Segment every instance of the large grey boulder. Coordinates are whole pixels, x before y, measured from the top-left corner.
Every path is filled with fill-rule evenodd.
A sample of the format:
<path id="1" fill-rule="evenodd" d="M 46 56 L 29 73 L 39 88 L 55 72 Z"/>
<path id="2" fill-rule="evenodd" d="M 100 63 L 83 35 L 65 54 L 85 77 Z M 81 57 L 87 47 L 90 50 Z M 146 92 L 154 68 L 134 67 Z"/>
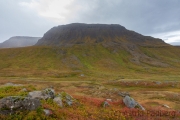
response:
<path id="1" fill-rule="evenodd" d="M 7 110 L 11 111 L 22 110 L 35 110 L 41 105 L 40 100 L 36 99 L 29 98 L 29 97 L 14 96 L 11 96 L 7 97 L 0 99 L 0 111 Z"/>
<path id="2" fill-rule="evenodd" d="M 53 99 L 55 97 L 55 93 L 54 89 L 50 88 L 48 88 L 42 91 L 33 91 L 28 93 L 28 97 L 35 99 L 35 98 L 38 99 L 42 99 L 46 100 L 49 99 Z"/>
<path id="3" fill-rule="evenodd" d="M 128 96 L 125 96 L 123 100 L 124 104 L 129 108 L 133 108 L 137 107 L 144 111 L 145 109 L 142 105 L 135 101 L 132 97 Z"/>
<path id="4" fill-rule="evenodd" d="M 125 96 L 123 99 L 124 104 L 129 108 L 133 108 L 137 105 L 136 101 L 132 98 L 128 96 Z"/>

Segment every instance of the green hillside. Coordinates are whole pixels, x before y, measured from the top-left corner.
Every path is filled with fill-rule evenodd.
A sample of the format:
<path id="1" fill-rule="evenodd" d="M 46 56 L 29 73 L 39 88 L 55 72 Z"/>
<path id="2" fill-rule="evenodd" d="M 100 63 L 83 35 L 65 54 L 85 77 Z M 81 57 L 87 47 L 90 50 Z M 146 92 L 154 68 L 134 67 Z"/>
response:
<path id="1" fill-rule="evenodd" d="M 171 46 L 161 47 L 139 47 L 140 53 L 145 55 L 151 58 L 155 61 L 159 61 L 168 65 L 166 66 L 158 66 L 151 64 L 146 57 L 140 59 L 140 63 L 136 63 L 132 61 L 133 55 L 128 51 L 123 48 L 119 47 L 106 47 L 100 44 L 94 44 L 90 45 L 75 45 L 71 47 L 32 47 L 18 48 L 4 49 L 0 49 L 0 77 L 21 77 L 53 78 L 79 78 L 83 73 L 86 80 L 87 79 L 94 79 L 92 78 L 101 79 L 124 79 L 139 78 L 150 79 L 157 76 L 161 77 L 169 77 L 174 76 L 178 77 L 180 69 L 180 54 L 179 49 Z"/>

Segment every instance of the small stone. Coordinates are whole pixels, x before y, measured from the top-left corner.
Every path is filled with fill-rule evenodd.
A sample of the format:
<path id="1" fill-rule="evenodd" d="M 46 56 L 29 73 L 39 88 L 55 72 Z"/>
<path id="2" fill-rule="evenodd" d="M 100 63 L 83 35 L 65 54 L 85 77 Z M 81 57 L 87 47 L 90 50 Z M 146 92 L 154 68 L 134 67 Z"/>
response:
<path id="1" fill-rule="evenodd" d="M 52 111 L 48 109 L 43 109 L 44 112 L 46 116 L 52 115 Z"/>
<path id="2" fill-rule="evenodd" d="M 157 85 L 163 84 L 162 83 L 158 81 L 154 83 L 158 84 Z"/>
<path id="3" fill-rule="evenodd" d="M 27 90 L 28 89 L 24 88 L 20 91 L 25 92 L 27 92 Z"/>
<path id="4" fill-rule="evenodd" d="M 137 103 L 137 105 L 141 110 L 145 111 L 145 109 L 141 104 Z"/>
<path id="5" fill-rule="evenodd" d="M 119 90 L 116 88 L 112 89 L 116 92 Z"/>
<path id="6" fill-rule="evenodd" d="M 163 107 L 170 108 L 168 105 L 163 104 Z"/>
<path id="7" fill-rule="evenodd" d="M 110 106 L 108 102 L 109 101 L 104 101 L 103 103 L 103 107 L 109 107 Z"/>
<path id="8" fill-rule="evenodd" d="M 106 101 L 111 102 L 112 102 L 112 99 L 106 99 Z"/>
<path id="9" fill-rule="evenodd" d="M 83 77 L 86 75 L 82 74 L 79 76 Z"/>
<path id="10" fill-rule="evenodd" d="M 59 95 L 59 97 L 56 97 L 52 100 L 59 105 L 61 107 L 63 107 L 62 99 Z"/>

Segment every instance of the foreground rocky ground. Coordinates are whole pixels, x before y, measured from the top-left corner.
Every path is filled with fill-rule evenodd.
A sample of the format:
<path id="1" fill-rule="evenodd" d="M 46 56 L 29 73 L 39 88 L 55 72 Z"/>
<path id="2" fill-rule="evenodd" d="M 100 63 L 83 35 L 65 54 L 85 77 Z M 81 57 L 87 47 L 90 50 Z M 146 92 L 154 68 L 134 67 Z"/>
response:
<path id="1" fill-rule="evenodd" d="M 180 104 L 179 81 L 172 82 L 167 81 L 163 82 L 143 81 L 104 81 L 100 83 L 98 82 L 88 81 L 84 82 L 80 81 L 73 81 L 69 82 L 65 81 L 58 82 L 34 81 L 30 80 L 26 81 L 21 81 L 13 80 L 8 83 L 5 81 L 1 81 L 0 90 L 0 119 L 15 119 L 19 120 L 24 119 L 70 119 L 85 119 L 89 120 L 102 119 L 113 119 L 111 120 L 120 119 L 150 120 L 157 119 L 164 120 L 169 119 L 173 119 L 177 120 L 180 119 L 179 102 Z"/>

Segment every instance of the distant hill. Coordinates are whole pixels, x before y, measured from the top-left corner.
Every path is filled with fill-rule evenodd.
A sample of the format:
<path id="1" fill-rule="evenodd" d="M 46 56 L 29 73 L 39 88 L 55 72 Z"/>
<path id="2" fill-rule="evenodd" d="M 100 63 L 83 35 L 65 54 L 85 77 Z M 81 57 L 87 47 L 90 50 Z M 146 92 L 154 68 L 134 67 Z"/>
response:
<path id="1" fill-rule="evenodd" d="M 170 43 L 171 45 L 176 46 L 180 46 L 180 42 L 174 42 Z"/>
<path id="2" fill-rule="evenodd" d="M 35 45 L 40 38 L 41 37 L 33 37 L 19 36 L 14 36 L 16 37 L 11 37 L 11 38 L 7 40 L 2 43 L 0 43 L 0 48 L 9 48 L 22 47 L 31 46 Z"/>
<path id="3" fill-rule="evenodd" d="M 78 44 L 93 44 L 97 43 L 110 44 L 115 44 L 130 43 L 142 45 L 167 45 L 164 41 L 147 36 L 144 36 L 133 31 L 128 30 L 124 27 L 120 25 L 114 24 L 109 24 L 111 25 L 105 24 L 90 24 L 76 23 L 72 23 L 74 24 L 63 25 L 55 27 L 54 27 L 45 33 L 43 37 L 38 41 L 36 45 L 44 46 L 66 46 Z"/>

